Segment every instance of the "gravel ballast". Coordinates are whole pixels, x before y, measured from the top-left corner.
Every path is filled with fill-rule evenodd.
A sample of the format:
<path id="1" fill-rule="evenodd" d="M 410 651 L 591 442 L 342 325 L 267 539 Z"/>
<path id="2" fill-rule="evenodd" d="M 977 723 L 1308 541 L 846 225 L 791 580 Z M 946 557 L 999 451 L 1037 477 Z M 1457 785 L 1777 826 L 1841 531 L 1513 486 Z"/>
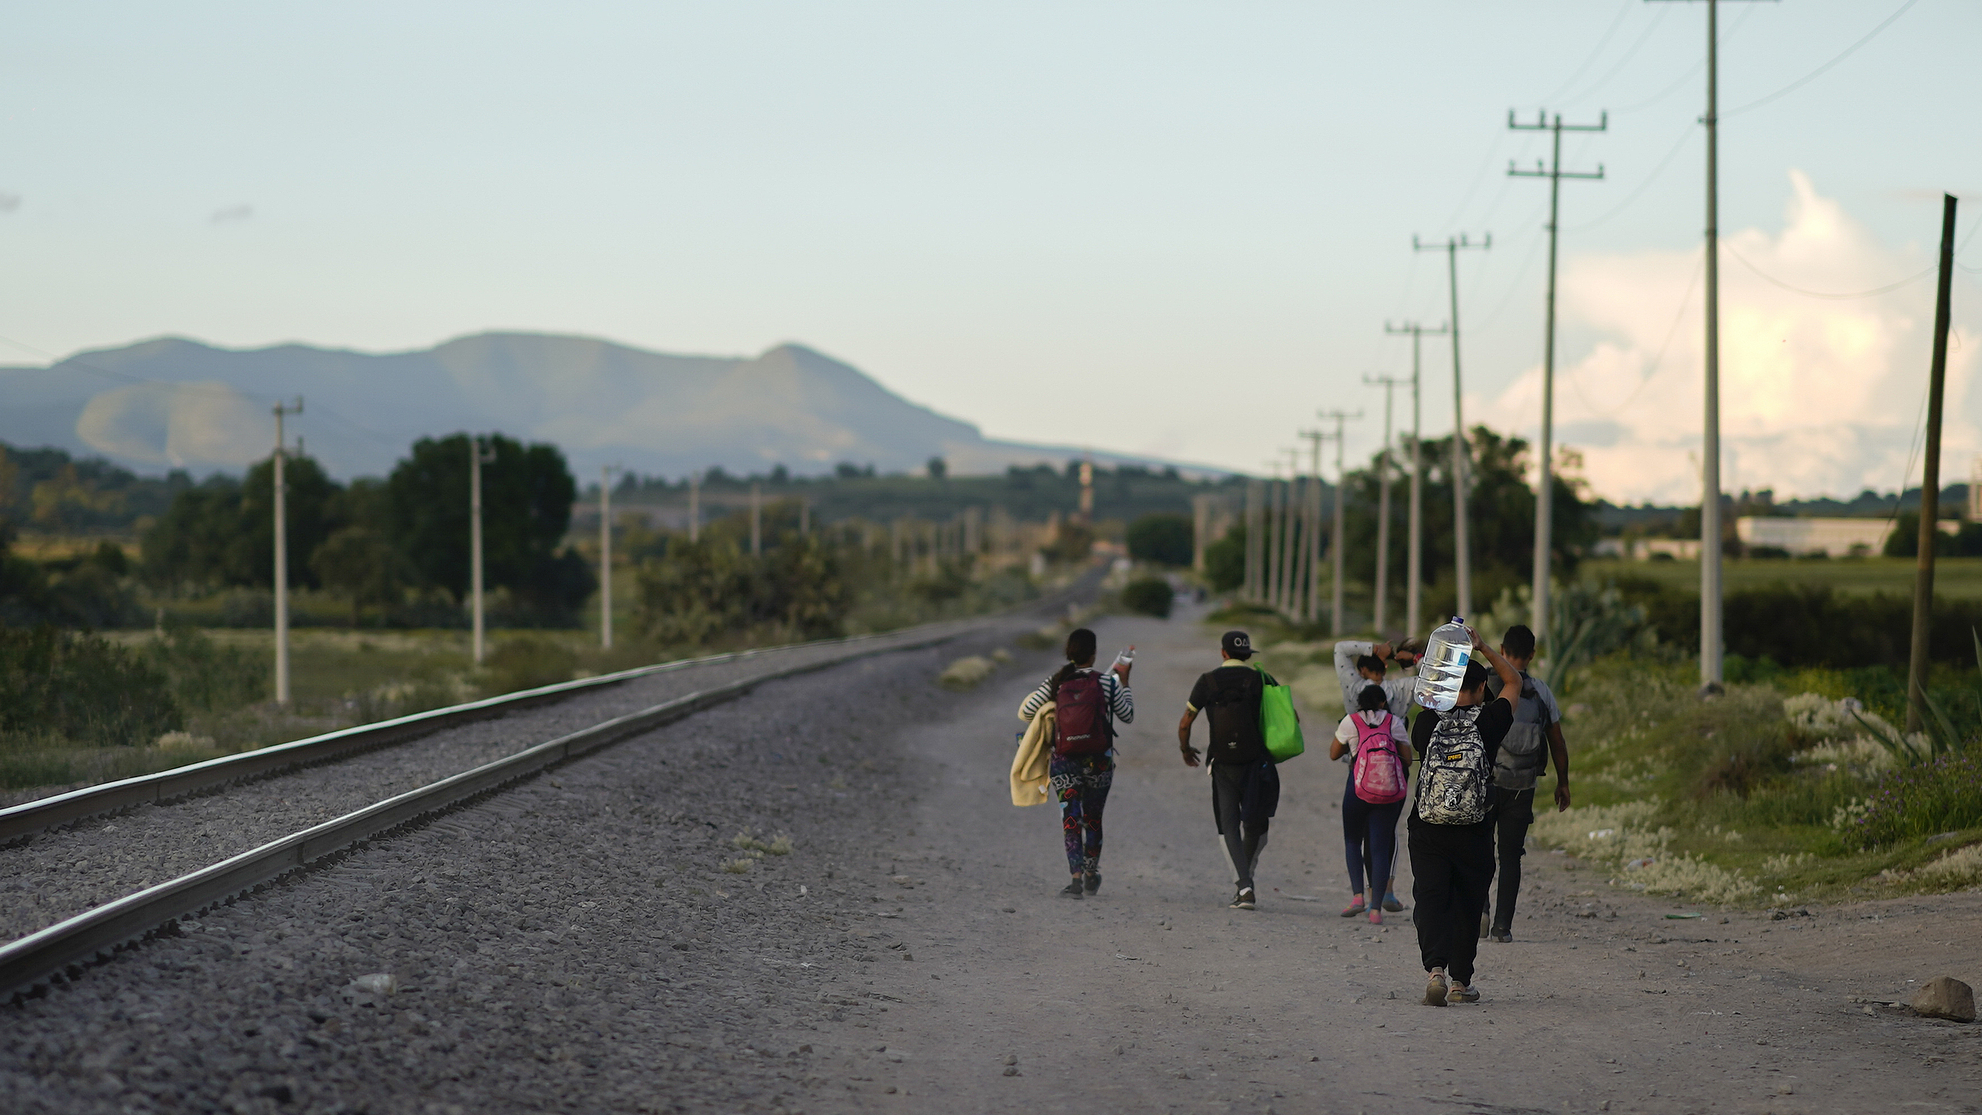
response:
<path id="1" fill-rule="evenodd" d="M 805 1039 L 812 1030 L 882 1026 L 890 997 L 866 992 L 873 965 L 909 963 L 915 946 L 895 914 L 912 891 L 867 850 L 895 835 L 917 790 L 884 741 L 975 696 L 943 692 L 934 679 L 952 657 L 991 650 L 1021 627 L 1009 624 L 930 650 L 885 655 L 766 685 L 751 696 L 593 755 L 192 920 L 38 997 L 8 1008 L 0 1042 L 0 1108 L 12 1112 L 237 1111 L 796 1111 L 824 1080 Z"/>
<path id="2" fill-rule="evenodd" d="M 965 620 L 848 645 L 802 646 L 655 674 L 560 701 L 433 733 L 410 742 L 220 790 L 84 820 L 0 846 L 0 940 L 13 940 L 92 908 L 363 807 L 597 723 L 730 682 L 944 633 L 972 629 L 988 621 Z"/>

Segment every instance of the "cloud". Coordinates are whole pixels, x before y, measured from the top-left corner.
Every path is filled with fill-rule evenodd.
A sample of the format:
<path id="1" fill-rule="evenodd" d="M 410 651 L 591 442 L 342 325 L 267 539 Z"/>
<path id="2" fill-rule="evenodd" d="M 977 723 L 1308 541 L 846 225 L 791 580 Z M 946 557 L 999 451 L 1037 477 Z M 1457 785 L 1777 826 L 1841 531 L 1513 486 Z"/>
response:
<path id="1" fill-rule="evenodd" d="M 1723 235 L 1720 270 L 1722 483 L 1725 489 L 1774 487 L 1779 496 L 1835 494 L 1901 487 L 1911 457 L 1913 482 L 1918 482 L 1918 439 L 1926 385 L 1934 290 L 1931 276 L 1882 295 L 1830 300 L 1783 287 L 1830 294 L 1863 290 L 1918 274 L 1934 262 L 1918 248 L 1894 249 L 1883 244 L 1793 169 L 1783 228 L 1776 234 L 1752 228 Z M 1582 357 L 1558 368 L 1555 396 L 1557 442 L 1582 450 L 1594 491 L 1613 500 L 1697 502 L 1703 404 L 1701 257 L 1699 250 L 1572 257 L 1565 261 L 1560 298 L 1566 330 L 1585 329 L 1598 338 Z M 1979 335 L 1957 319 L 1950 345 L 1942 474 L 1945 481 L 1962 477 L 1982 438 L 1966 407 Z M 1538 421 L 1541 372 L 1537 365 L 1476 411 L 1487 424 L 1532 433 Z"/>
<path id="2" fill-rule="evenodd" d="M 244 203 L 222 208 L 215 211 L 210 215 L 210 223 L 217 224 L 237 223 L 250 219 L 254 214 L 254 208 L 251 204 Z"/>

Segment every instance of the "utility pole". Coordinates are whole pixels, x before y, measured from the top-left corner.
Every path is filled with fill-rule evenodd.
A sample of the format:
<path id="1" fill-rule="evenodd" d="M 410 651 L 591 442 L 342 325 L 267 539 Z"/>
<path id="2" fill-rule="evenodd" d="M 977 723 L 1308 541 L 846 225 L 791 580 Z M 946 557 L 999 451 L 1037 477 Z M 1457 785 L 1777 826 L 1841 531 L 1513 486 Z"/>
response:
<path id="1" fill-rule="evenodd" d="M 1296 607 L 1299 579 L 1299 553 L 1295 542 L 1299 521 L 1298 511 L 1296 505 L 1298 476 L 1298 449 L 1289 448 L 1281 450 L 1288 456 L 1289 478 L 1283 490 L 1281 540 L 1282 547 L 1280 609 L 1283 614 L 1292 615 Z"/>
<path id="2" fill-rule="evenodd" d="M 1337 430 L 1331 435 L 1336 447 L 1336 480 L 1333 503 L 1333 523 L 1329 546 L 1333 556 L 1331 614 L 1332 635 L 1339 638 L 1347 632 L 1344 616 L 1346 594 L 1344 533 L 1346 494 L 1346 474 L 1344 466 L 1345 424 L 1346 419 L 1363 417 L 1361 411 L 1351 414 L 1338 410 L 1316 412 L 1319 418 L 1335 420 Z"/>
<path id="3" fill-rule="evenodd" d="M 1306 596 L 1299 616 L 1308 623 L 1318 622 L 1319 616 L 1320 560 L 1320 462 L 1321 444 L 1331 436 L 1322 430 L 1301 430 L 1297 435 L 1309 442 L 1311 467 L 1303 505 L 1304 531 L 1302 548 L 1306 571 L 1303 587 Z"/>
<path id="4" fill-rule="evenodd" d="M 278 706 L 286 708 L 291 704 L 287 567 L 285 455 L 284 419 L 288 415 L 298 415 L 303 412 L 303 399 L 299 395 L 292 407 L 278 403 L 272 408 L 276 426 L 276 437 L 272 463 L 274 624 L 275 662 L 275 700 Z"/>
<path id="5" fill-rule="evenodd" d="M 702 475 L 698 472 L 689 476 L 688 532 L 690 543 L 699 541 L 699 489 Z"/>
<path id="6" fill-rule="evenodd" d="M 1447 252 L 1450 305 L 1449 326 L 1453 366 L 1454 429 L 1450 466 L 1454 500 L 1454 540 L 1456 595 L 1455 613 L 1465 617 L 1472 614 L 1471 573 L 1468 500 L 1469 496 L 1470 446 L 1463 415 L 1459 302 L 1456 268 L 1457 251 L 1464 249 L 1491 249 L 1491 232 L 1478 244 L 1469 243 L 1465 234 L 1447 238 L 1445 244 L 1422 244 L 1413 236 L 1414 251 L 1443 251 Z"/>
<path id="7" fill-rule="evenodd" d="M 1244 596 L 1249 601 L 1256 602 L 1263 598 L 1263 518 L 1261 512 L 1263 497 L 1263 482 L 1257 479 L 1248 479 L 1246 486 L 1245 524 L 1246 528 L 1245 549 L 1246 572 Z"/>
<path id="8" fill-rule="evenodd" d="M 1279 552 L 1278 526 L 1279 474 L 1280 463 L 1277 458 L 1270 458 L 1266 461 L 1271 477 L 1266 483 L 1264 503 L 1265 524 L 1262 539 L 1265 548 L 1262 556 L 1263 588 L 1262 603 L 1271 608 L 1277 608 L 1280 569 L 1278 564 Z"/>
<path id="9" fill-rule="evenodd" d="M 1718 0 L 1707 0 L 1706 89 L 1705 134 L 1704 391 L 1700 575 L 1701 579 L 1701 637 L 1700 670 L 1702 697 L 1718 694 L 1722 687 L 1724 658 L 1720 458 L 1718 306 L 1717 126 Z"/>
<path id="10" fill-rule="evenodd" d="M 481 465 L 495 462 L 494 447 L 484 449 L 481 438 L 470 436 L 471 461 L 470 484 L 471 533 L 472 661 L 478 666 L 485 659 L 484 576 Z"/>
<path id="11" fill-rule="evenodd" d="M 1082 525 L 1091 527 L 1093 522 L 1094 494 L 1093 479 L 1095 475 L 1091 452 L 1082 459 L 1079 470 L 1080 492 L 1079 514 Z"/>
<path id="12" fill-rule="evenodd" d="M 753 481 L 750 490 L 750 538 L 751 554 L 753 558 L 761 556 L 762 544 L 761 515 L 761 483 Z"/>
<path id="13" fill-rule="evenodd" d="M 1431 330 L 1413 321 L 1398 327 L 1385 326 L 1386 333 L 1411 335 L 1412 341 L 1412 370 L 1411 374 L 1412 422 L 1411 482 L 1409 496 L 1406 613 L 1406 636 L 1414 636 L 1420 632 L 1423 571 L 1421 411 L 1421 340 L 1423 335 L 1443 335 L 1449 332 L 1447 325 Z"/>
<path id="14" fill-rule="evenodd" d="M 1379 458 L 1379 501 L 1376 563 L 1373 610 L 1373 625 L 1380 641 L 1386 635 L 1388 575 L 1388 552 L 1391 515 L 1390 508 L 1390 490 L 1393 388 L 1406 382 L 1400 378 L 1364 375 L 1365 385 L 1382 385 L 1385 390 L 1384 437 Z"/>
<path id="15" fill-rule="evenodd" d="M 1929 400 L 1921 498 L 1909 668 L 1907 732 L 1922 731 L 1928 669 L 1929 640 L 1939 511 L 1939 482 L 1944 389 L 1951 311 L 1951 290 L 1957 198 L 1944 194 L 1943 217 L 1933 343 L 1930 370 Z"/>
<path id="16" fill-rule="evenodd" d="M 610 476 L 619 468 L 608 465 L 601 468 L 600 505 L 600 573 L 601 595 L 601 640 L 603 649 L 611 649 L 613 637 L 610 487 Z"/>
<path id="17" fill-rule="evenodd" d="M 1562 132 L 1601 132 L 1607 130 L 1607 112 L 1601 114 L 1597 125 L 1565 125 L 1559 113 L 1551 119 L 1539 110 L 1536 123 L 1529 125 L 1517 123 L 1512 109 L 1507 123 L 1511 131 L 1549 131 L 1552 135 L 1552 157 L 1545 170 L 1539 162 L 1535 171 L 1520 170 L 1510 163 L 1508 176 L 1548 178 L 1550 182 L 1548 285 L 1546 303 L 1545 352 L 1540 433 L 1531 622 L 1538 640 L 1546 642 L 1548 627 L 1549 582 L 1552 539 L 1552 404 L 1556 330 L 1555 326 L 1559 227 L 1559 188 L 1562 178 L 1601 180 L 1604 176 L 1602 163 L 1594 173 L 1564 172 L 1560 165 Z"/>

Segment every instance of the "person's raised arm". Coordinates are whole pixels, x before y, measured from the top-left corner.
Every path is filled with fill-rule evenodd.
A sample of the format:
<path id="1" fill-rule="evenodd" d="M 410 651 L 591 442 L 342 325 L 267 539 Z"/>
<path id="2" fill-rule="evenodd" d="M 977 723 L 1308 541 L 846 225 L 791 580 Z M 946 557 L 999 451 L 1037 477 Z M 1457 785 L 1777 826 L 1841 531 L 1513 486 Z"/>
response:
<path id="1" fill-rule="evenodd" d="M 1507 701 L 1511 709 L 1516 707 L 1522 688 L 1519 671 L 1504 657 L 1483 642 L 1477 633 L 1467 628 L 1472 637 L 1473 653 L 1483 656 L 1496 673 L 1501 683 L 1501 690 L 1498 699 Z"/>

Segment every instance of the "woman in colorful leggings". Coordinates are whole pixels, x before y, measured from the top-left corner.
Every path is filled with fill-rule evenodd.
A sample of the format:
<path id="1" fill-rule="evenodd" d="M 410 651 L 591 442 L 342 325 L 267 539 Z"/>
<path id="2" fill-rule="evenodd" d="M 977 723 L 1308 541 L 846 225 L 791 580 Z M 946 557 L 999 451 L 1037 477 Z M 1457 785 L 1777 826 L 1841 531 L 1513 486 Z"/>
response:
<path id="1" fill-rule="evenodd" d="M 1061 893 L 1075 900 L 1098 891 L 1101 880 L 1098 865 L 1102 842 L 1102 817 L 1113 776 L 1113 722 L 1131 723 L 1135 714 L 1128 680 L 1131 664 L 1118 662 L 1109 673 L 1093 669 L 1098 639 L 1090 628 L 1072 630 L 1065 644 L 1067 663 L 1025 698 L 1018 716 L 1029 723 L 1049 701 L 1054 704 L 1055 736 L 1049 771 L 1051 787 L 1061 805 L 1065 850 L 1072 880 Z"/>
<path id="2" fill-rule="evenodd" d="M 1349 759 L 1350 769 L 1341 806 L 1347 866 L 1353 893 L 1352 902 L 1341 912 L 1344 918 L 1366 913 L 1371 924 L 1381 924 L 1383 914 L 1376 900 L 1390 874 L 1395 852 L 1396 825 L 1404 805 L 1410 749 L 1404 718 L 1389 712 L 1384 688 L 1370 683 L 1358 694 L 1357 711 L 1342 718 L 1330 749 L 1331 760 Z M 1370 895 L 1365 896 L 1364 857 L 1366 848 L 1370 862 Z"/>

